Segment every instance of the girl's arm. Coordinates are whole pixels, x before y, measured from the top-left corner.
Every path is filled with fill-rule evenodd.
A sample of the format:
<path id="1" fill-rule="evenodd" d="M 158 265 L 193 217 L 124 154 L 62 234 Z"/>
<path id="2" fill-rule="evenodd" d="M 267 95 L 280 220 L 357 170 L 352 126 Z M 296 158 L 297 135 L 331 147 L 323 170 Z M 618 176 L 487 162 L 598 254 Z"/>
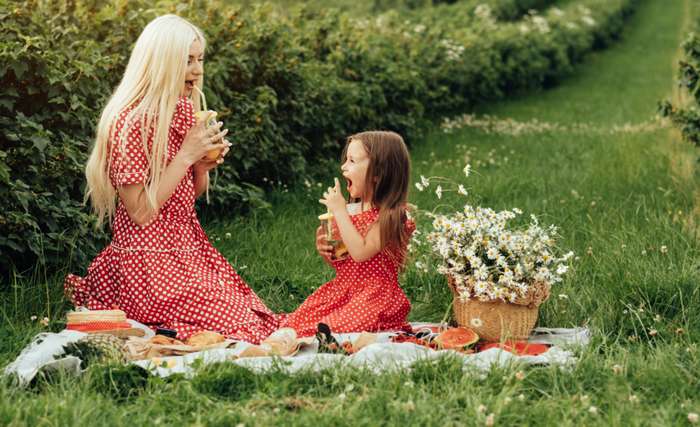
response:
<path id="1" fill-rule="evenodd" d="M 362 236 L 353 225 L 349 214 L 346 207 L 346 202 L 343 197 L 338 179 L 335 178 L 335 188 L 329 188 L 324 195 L 325 199 L 318 200 L 323 204 L 327 206 L 334 216 L 342 239 L 346 246 L 351 257 L 357 262 L 362 262 L 371 258 L 381 251 L 381 247 L 379 227 L 376 223 L 371 226 L 366 236 Z"/>
<path id="2" fill-rule="evenodd" d="M 327 243 L 326 238 L 326 233 L 323 227 L 319 226 L 316 231 L 316 247 L 319 254 L 322 258 L 329 266 L 333 267 L 331 260 L 333 247 Z"/>

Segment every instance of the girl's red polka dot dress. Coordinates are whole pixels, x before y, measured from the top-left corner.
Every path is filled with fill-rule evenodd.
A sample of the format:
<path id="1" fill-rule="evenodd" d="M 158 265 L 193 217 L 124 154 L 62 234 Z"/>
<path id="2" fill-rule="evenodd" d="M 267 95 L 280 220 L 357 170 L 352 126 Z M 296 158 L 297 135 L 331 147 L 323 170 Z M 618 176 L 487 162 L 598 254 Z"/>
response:
<path id="1" fill-rule="evenodd" d="M 403 260 L 396 249 L 386 248 L 367 261 L 357 263 L 349 256 L 332 262 L 336 272 L 336 278 L 322 286 L 305 300 L 299 308 L 285 319 L 282 326 L 294 328 L 299 336 L 310 336 L 315 334 L 318 323 L 327 323 L 333 332 L 373 332 L 385 330 L 411 330 L 407 322 L 407 316 L 410 310 L 410 303 L 398 283 L 398 271 Z M 350 216 L 353 224 L 360 233 L 365 237 L 371 225 L 377 221 L 379 213 L 378 208 Z M 405 224 L 411 234 L 415 228 L 414 223 L 410 220 Z"/>
<path id="2" fill-rule="evenodd" d="M 247 285 L 226 260 L 210 243 L 198 220 L 194 207 L 195 199 L 194 175 L 191 167 L 169 199 L 148 225 L 140 226 L 131 221 L 120 199 L 112 227 L 112 242 L 92 261 L 85 278 L 70 274 L 65 281 L 66 293 L 76 306 L 85 306 L 91 309 L 110 309 L 116 307 L 126 312 L 127 317 L 154 327 L 176 329 L 180 340 L 202 330 L 217 331 L 231 338 L 256 343 L 265 338 L 279 326 L 279 320 Z M 142 145 L 140 123 L 135 123 L 130 129 L 124 149 L 114 145 L 109 176 L 113 186 L 144 183 L 148 175 L 148 162 Z M 172 160 L 183 142 L 185 134 L 195 123 L 193 106 L 186 97 L 179 99 L 170 127 L 168 145 L 168 161 Z M 121 113 L 116 127 L 118 132 L 123 126 L 128 110 Z M 152 130 L 148 136 L 150 146 L 153 136 Z"/>

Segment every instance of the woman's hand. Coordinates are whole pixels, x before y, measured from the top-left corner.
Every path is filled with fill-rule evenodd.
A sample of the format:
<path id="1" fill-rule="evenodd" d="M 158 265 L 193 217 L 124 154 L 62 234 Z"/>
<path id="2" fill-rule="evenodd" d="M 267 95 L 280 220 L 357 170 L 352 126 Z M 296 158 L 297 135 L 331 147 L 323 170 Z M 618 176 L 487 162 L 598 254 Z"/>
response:
<path id="1" fill-rule="evenodd" d="M 332 253 L 333 247 L 327 243 L 326 236 L 326 232 L 324 226 L 319 226 L 316 231 L 316 248 L 320 256 L 328 263 L 330 263 L 332 257 L 333 251 Z"/>
<path id="2" fill-rule="evenodd" d="M 217 122 L 211 126 L 207 127 L 204 120 L 198 120 L 196 124 L 188 132 L 185 136 L 183 143 L 178 153 L 188 165 L 193 165 L 200 161 L 210 150 L 221 149 L 221 141 L 228 132 L 228 129 L 221 131 L 222 122 Z M 211 165 L 210 169 L 216 166 L 218 159 L 213 161 L 215 164 Z"/>
<path id="3" fill-rule="evenodd" d="M 323 198 L 318 201 L 327 207 L 330 212 L 334 213 L 334 216 L 337 212 L 346 211 L 346 201 L 343 196 L 339 181 L 336 177 L 335 180 L 335 187 L 329 187 L 327 191 L 323 193 Z"/>
<path id="4" fill-rule="evenodd" d="M 217 159 L 211 160 L 206 157 L 202 158 L 193 165 L 195 174 L 200 174 L 205 173 L 215 168 L 219 165 L 223 163 L 224 158 L 229 151 L 232 144 L 227 140 L 224 140 L 224 147 Z"/>

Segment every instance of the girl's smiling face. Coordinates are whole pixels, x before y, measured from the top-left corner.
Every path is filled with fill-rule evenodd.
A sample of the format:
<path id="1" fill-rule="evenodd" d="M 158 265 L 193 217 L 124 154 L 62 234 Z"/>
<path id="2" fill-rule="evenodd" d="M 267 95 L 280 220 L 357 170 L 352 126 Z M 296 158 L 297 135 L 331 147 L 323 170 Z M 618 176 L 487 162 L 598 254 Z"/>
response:
<path id="1" fill-rule="evenodd" d="M 204 53 L 202 44 L 199 40 L 195 40 L 191 45 L 189 51 L 184 85 L 180 96 L 191 96 L 192 94 L 193 88 L 197 81 L 202 77 L 204 72 L 203 68 L 204 58 Z"/>
<path id="2" fill-rule="evenodd" d="M 370 195 L 365 193 L 366 189 L 366 176 L 369 163 L 369 156 L 363 144 L 360 140 L 352 139 L 348 145 L 346 152 L 346 160 L 341 166 L 342 175 L 346 179 L 347 185 L 347 190 L 351 198 L 368 198 Z"/>

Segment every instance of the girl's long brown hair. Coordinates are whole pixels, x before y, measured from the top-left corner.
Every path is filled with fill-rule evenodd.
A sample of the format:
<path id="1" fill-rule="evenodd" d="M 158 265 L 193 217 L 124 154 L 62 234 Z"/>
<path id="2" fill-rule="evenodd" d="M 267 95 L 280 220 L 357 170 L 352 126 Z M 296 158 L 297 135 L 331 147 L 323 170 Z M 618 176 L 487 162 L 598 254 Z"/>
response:
<path id="1" fill-rule="evenodd" d="M 406 209 L 407 205 L 410 171 L 410 157 L 405 143 L 402 137 L 397 133 L 388 131 L 365 131 L 348 137 L 342 156 L 342 163 L 346 161 L 348 144 L 353 140 L 361 141 L 369 158 L 369 163 L 366 175 L 365 189 L 368 194 L 363 195 L 363 201 L 370 201 L 373 207 L 379 208 L 380 244 L 382 249 L 388 246 L 397 249 L 399 256 L 399 263 L 403 260 L 410 235 L 405 225 L 407 218 Z"/>

